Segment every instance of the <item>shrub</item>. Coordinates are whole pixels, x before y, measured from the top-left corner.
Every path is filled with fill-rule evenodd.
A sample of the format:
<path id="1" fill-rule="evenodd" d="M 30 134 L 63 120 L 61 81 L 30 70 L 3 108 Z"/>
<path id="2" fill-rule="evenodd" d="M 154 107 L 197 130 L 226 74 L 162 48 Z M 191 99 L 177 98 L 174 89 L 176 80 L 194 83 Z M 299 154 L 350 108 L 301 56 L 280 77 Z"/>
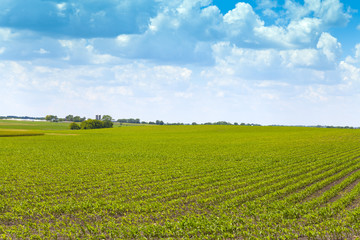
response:
<path id="1" fill-rule="evenodd" d="M 103 122 L 104 124 L 104 128 L 112 128 L 113 126 L 113 122 L 112 122 L 108 120 L 104 120 Z"/>
<path id="2" fill-rule="evenodd" d="M 80 127 L 82 128 L 80 129 L 90 129 L 107 128 L 111 128 L 113 127 L 113 123 L 110 121 L 104 120 L 106 121 L 96 120 L 89 119 L 81 123 Z"/>
<path id="3" fill-rule="evenodd" d="M 70 124 L 69 128 L 72 130 L 79 130 L 80 128 L 80 126 L 76 123 L 74 122 Z"/>

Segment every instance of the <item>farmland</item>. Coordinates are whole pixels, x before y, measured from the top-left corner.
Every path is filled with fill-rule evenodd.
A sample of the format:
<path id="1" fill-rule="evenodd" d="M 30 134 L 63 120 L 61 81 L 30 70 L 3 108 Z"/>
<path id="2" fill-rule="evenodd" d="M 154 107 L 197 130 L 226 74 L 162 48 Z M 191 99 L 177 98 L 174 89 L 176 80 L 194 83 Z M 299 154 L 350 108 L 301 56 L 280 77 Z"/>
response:
<path id="1" fill-rule="evenodd" d="M 4 120 L 0 125 L 0 129 L 28 129 L 41 132 L 45 135 L 0 138 L 0 239 L 46 238 L 73 239 L 79 238 L 108 239 L 170 238 L 223 239 L 227 238 L 248 239 L 339 239 L 343 238 L 354 239 L 360 236 L 360 131 L 356 129 L 329 129 L 286 127 L 208 126 L 156 126 L 118 127 L 111 129 L 70 131 L 55 123 L 38 123 L 31 125 L 8 124 Z"/>
<path id="2" fill-rule="evenodd" d="M 39 131 L 22 130 L 14 129 L 4 129 L 6 130 L 0 129 L 0 137 L 8 137 L 25 136 L 32 136 L 43 135 L 45 134 Z"/>

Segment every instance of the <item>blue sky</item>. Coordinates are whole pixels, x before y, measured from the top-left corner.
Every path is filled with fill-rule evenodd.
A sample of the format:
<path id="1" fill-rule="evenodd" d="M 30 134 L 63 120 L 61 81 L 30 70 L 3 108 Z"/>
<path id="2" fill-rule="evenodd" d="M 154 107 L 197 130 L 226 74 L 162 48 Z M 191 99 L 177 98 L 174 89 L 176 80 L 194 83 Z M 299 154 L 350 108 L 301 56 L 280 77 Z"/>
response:
<path id="1" fill-rule="evenodd" d="M 135 117 L 147 121 L 160 119 L 166 122 L 193 122 L 224 121 L 267 124 L 338 125 L 360 126 L 360 9 L 360 3 L 356 1 L 324 0 L 283 0 L 279 1 L 261 0 L 240 1 L 200 0 L 91 0 L 87 1 L 67 0 L 1 0 L 0 5 L 0 77 L 2 87 L 0 91 L 1 115 L 18 115 L 41 116 L 52 114 L 64 117 L 69 114 L 93 117 L 97 114 L 111 114 L 115 119 Z"/>

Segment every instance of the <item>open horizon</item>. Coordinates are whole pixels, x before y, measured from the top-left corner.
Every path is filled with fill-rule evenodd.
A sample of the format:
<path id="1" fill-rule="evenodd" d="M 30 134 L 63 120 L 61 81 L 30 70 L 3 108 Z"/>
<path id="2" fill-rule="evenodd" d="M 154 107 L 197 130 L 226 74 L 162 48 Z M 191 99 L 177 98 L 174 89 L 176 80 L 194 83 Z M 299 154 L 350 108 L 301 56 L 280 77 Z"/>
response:
<path id="1" fill-rule="evenodd" d="M 326 125 L 316 124 L 312 125 L 296 124 L 293 125 L 289 124 L 279 124 L 275 123 L 271 124 L 261 124 L 256 122 L 246 123 L 248 122 L 234 121 L 234 122 L 222 120 L 213 121 L 197 122 L 193 121 L 189 122 L 183 122 L 177 121 L 173 122 L 169 122 L 158 119 L 145 120 L 138 118 L 135 117 L 131 118 L 112 118 L 112 122 L 119 122 L 119 120 L 139 119 L 141 124 L 145 123 L 148 124 L 154 124 L 158 125 L 160 124 L 156 124 L 157 120 L 163 122 L 159 125 L 177 125 L 177 124 L 192 125 L 195 123 L 197 125 L 210 125 L 208 124 L 217 125 L 234 125 L 257 126 L 272 126 L 295 127 L 316 127 L 345 128 L 352 128 L 356 129 L 360 127 L 348 125 Z M 0 120 L 6 120 L 29 121 L 50 121 L 45 119 L 45 115 L 44 117 L 34 116 L 14 116 L 10 115 L 6 116 L 0 116 Z M 81 118 L 88 119 L 95 119 L 97 118 L 84 116 Z M 54 115 L 59 119 L 64 119 L 65 117 Z M 73 122 L 75 121 L 61 120 L 59 122 Z M 72 115 L 75 116 L 77 115 Z M 77 116 L 80 117 L 82 116 Z"/>

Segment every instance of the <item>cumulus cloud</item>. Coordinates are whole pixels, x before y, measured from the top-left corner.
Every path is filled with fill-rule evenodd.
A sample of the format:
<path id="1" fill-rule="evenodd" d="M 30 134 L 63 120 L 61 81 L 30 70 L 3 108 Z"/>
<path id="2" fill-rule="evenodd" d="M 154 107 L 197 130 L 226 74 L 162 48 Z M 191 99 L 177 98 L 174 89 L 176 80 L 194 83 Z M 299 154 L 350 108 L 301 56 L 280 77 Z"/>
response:
<path id="1" fill-rule="evenodd" d="M 33 109 L 34 102 L 41 105 L 41 114 L 45 114 L 46 109 L 57 109 L 62 112 L 56 114 L 68 114 L 66 111 L 92 116 L 94 109 L 102 109 L 101 112 L 107 110 L 114 115 L 119 108 L 124 115 L 125 108 L 129 115 L 133 110 L 136 101 L 138 106 L 146 108 L 152 107 L 150 101 L 160 104 L 169 105 L 171 98 L 178 99 L 179 97 L 191 98 L 191 93 L 187 91 L 191 84 L 189 81 L 192 76 L 192 71 L 186 68 L 166 65 L 147 65 L 144 63 L 129 63 L 117 66 L 70 66 L 63 68 L 37 65 L 30 62 L 0 61 L 0 82 L 4 87 L 0 89 L 1 102 L 5 102 L 5 99 L 10 99 L 14 102 L 2 110 L 11 113 L 15 110 L 11 109 L 15 104 L 19 106 L 17 109 Z M 184 93 L 181 95 L 177 94 L 180 92 Z M 150 108 L 154 111 L 157 108 Z M 160 100 L 168 98 L 166 101 Z"/>
<path id="2" fill-rule="evenodd" d="M 339 63 L 339 70 L 340 68 L 342 74 L 342 78 L 344 82 L 344 89 L 349 90 L 356 93 L 357 94 L 360 89 L 360 44 L 356 44 L 354 54 L 353 56 L 347 56 L 347 58 Z"/>
<path id="3" fill-rule="evenodd" d="M 337 39 L 332 36 L 328 33 L 322 33 L 322 34 L 317 45 L 317 48 L 321 49 L 323 53 L 327 58 L 330 62 L 335 62 L 340 57 L 341 53 L 341 45 L 337 40 Z"/>
<path id="4" fill-rule="evenodd" d="M 265 23 L 250 4 L 242 2 L 237 3 L 234 9 L 223 15 L 217 6 L 213 5 L 211 0 L 185 0 L 167 1 L 153 0 L 149 1 L 139 0 L 134 1 L 126 0 L 107 0 L 97 4 L 93 1 L 78 2 L 73 0 L 63 1 L 50 0 L 45 2 L 37 0 L 31 2 L 33 11 L 25 11 L 29 6 L 30 2 L 23 0 L 13 1 L 1 1 L 0 6 L 4 10 L 0 16 L 0 46 L 8 49 L 1 55 L 2 59 L 40 59 L 49 58 L 70 63 L 87 64 L 118 64 L 121 59 L 150 59 L 161 64 L 168 63 L 179 64 L 194 63 L 202 65 L 211 65 L 215 63 L 212 51 L 212 45 L 219 42 L 228 42 L 235 45 L 239 48 L 289 50 L 316 49 L 319 40 L 326 31 L 332 26 L 338 26 L 347 22 L 349 18 L 349 14 L 343 10 L 342 4 L 337 0 L 327 0 L 323 1 L 309 0 L 302 5 L 293 1 L 287 0 L 284 6 L 279 5 L 276 1 L 258 0 L 258 8 L 270 10 L 283 7 L 287 12 L 288 20 L 286 24 L 276 24 L 269 25 Z M 72 43 L 75 47 L 65 46 L 59 40 L 64 39 Z M 323 48 L 329 58 L 331 52 Z M 22 11 L 25 14 L 14 14 Z M 45 49 L 46 53 L 38 49 Z"/>
<path id="5" fill-rule="evenodd" d="M 194 62 L 205 64 L 211 64 L 211 45 L 217 42 L 229 42 L 237 46 L 256 49 L 260 48 L 277 49 L 281 50 L 286 49 L 316 49 L 323 32 L 327 30 L 329 26 L 326 16 L 319 13 L 319 17 L 311 17 L 310 11 L 320 12 L 323 8 L 329 7 L 325 2 L 320 4 L 319 10 L 306 1 L 304 6 L 296 4 L 297 8 L 309 9 L 299 17 L 294 17 L 286 26 L 274 25 L 266 26 L 264 21 L 256 13 L 251 5 L 247 3 L 239 2 L 234 9 L 223 16 L 217 7 L 210 4 L 210 1 L 175 1 L 165 7 L 155 17 L 151 18 L 148 30 L 144 34 L 132 35 L 119 35 L 116 41 L 117 48 L 112 47 L 111 52 L 120 52 L 123 56 L 133 58 L 154 59 L 162 61 L 183 63 Z M 341 4 L 337 4 L 333 14 L 343 15 L 346 19 L 348 14 L 342 11 Z M 276 6 L 264 1 L 262 6 L 269 7 Z M 330 57 L 329 50 L 326 55 Z"/>
<path id="6" fill-rule="evenodd" d="M 278 4 L 276 0 L 258 0 L 256 1 L 259 8 L 264 9 L 269 9 L 277 7 Z"/>
<path id="7" fill-rule="evenodd" d="M 0 61 L 0 82 L 5 87 L 0 89 L 1 102 L 6 103 L 3 111 L 13 114 L 15 110 L 24 109 L 40 116 L 52 113 L 62 116 L 70 113 L 74 113 L 90 117 L 101 112 L 120 118 L 125 117 L 138 117 L 145 120 L 184 121 L 192 122 L 217 121 L 223 119 L 230 121 L 251 122 L 266 124 L 314 124 L 323 123 L 336 124 L 341 123 L 341 118 L 331 118 L 327 123 L 322 106 L 332 106 L 331 110 L 346 116 L 349 106 L 343 105 L 351 103 L 347 96 L 350 92 L 354 97 L 360 89 L 360 69 L 353 64 L 341 62 L 338 73 L 326 68 L 319 70 L 306 65 L 309 60 L 318 57 L 326 58 L 321 49 L 307 49 L 302 52 L 298 50 L 287 50 L 277 51 L 273 49 L 259 50 L 239 48 L 229 43 L 216 43 L 213 47 L 217 60 L 215 66 L 203 67 L 184 67 L 153 64 L 146 61 L 132 61 L 118 65 L 101 65 L 91 66 L 87 65 L 71 66 L 64 68 L 38 65 L 34 63 L 7 61 Z M 34 108 L 35 101 L 41 108 Z M 344 104 L 335 101 L 341 98 Z"/>
<path id="8" fill-rule="evenodd" d="M 318 72 L 326 69 L 335 70 L 341 50 L 341 46 L 336 39 L 328 33 L 323 33 L 318 42 L 317 47 L 312 48 L 279 50 L 273 49 L 261 49 L 241 48 L 228 42 L 215 43 L 212 47 L 213 53 L 218 67 L 222 69 L 222 74 L 227 73 L 233 77 L 235 76 L 247 79 L 253 79 L 264 80 L 268 78 L 276 79 L 286 81 L 286 79 L 293 79 L 296 81 L 320 82 L 324 80 L 324 77 L 319 77 Z"/>
<path id="9" fill-rule="evenodd" d="M 74 64 L 103 64 L 110 63 L 114 64 L 118 62 L 118 58 L 109 54 L 99 53 L 94 47 L 91 41 L 88 41 L 84 39 L 79 40 L 58 40 L 59 44 L 62 46 L 63 50 L 67 54 L 63 58 L 63 60 L 69 63 Z"/>
<path id="10" fill-rule="evenodd" d="M 74 0 L 62 1 L 51 0 L 47 1 L 35 0 L 31 1 L 23 0 L 0 1 L 0 8 L 4 10 L 0 14 L 0 26 L 10 28 L 34 31 L 53 36 L 61 36 L 87 38 L 98 37 L 115 37 L 120 34 L 137 33 L 145 32 L 150 18 L 156 15 L 157 2 L 152 0 L 105 0 L 100 2 L 96 1 L 76 1 Z"/>
<path id="11" fill-rule="evenodd" d="M 324 25 L 328 26 L 342 26 L 346 25 L 351 17 L 349 13 L 344 11 L 344 7 L 342 3 L 338 0 L 305 0 L 303 6 L 299 3 L 292 0 L 286 0 L 284 6 L 290 19 L 301 19 L 310 15 L 312 15 L 316 18 L 321 19 Z"/>

